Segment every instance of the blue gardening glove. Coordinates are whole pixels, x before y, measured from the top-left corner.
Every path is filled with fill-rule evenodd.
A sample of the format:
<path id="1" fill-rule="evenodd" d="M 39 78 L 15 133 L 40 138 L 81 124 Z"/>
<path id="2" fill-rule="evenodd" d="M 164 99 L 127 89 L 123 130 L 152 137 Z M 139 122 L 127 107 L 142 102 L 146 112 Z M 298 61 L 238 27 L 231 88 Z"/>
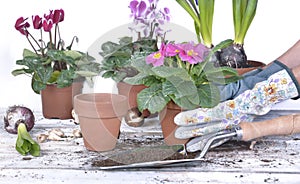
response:
<path id="1" fill-rule="evenodd" d="M 266 80 L 273 74 L 283 69 L 285 69 L 288 67 L 286 66 L 280 62 L 275 60 L 275 61 L 263 70 L 261 68 L 248 72 L 243 75 L 243 79 L 237 81 L 226 85 L 220 85 L 219 88 L 221 97 L 220 101 L 222 102 L 228 100 L 236 98 L 239 95 L 245 91 L 251 89 L 255 86 L 256 83 Z"/>
<path id="2" fill-rule="evenodd" d="M 184 139 L 215 133 L 219 131 L 229 129 L 243 121 L 252 121 L 255 115 L 263 115 L 270 111 L 271 107 L 277 103 L 298 96 L 300 90 L 298 82 L 294 78 L 293 74 L 288 70 L 282 70 L 270 76 L 267 80 L 257 83 L 252 90 L 247 90 L 243 93 L 239 95 L 234 99 L 223 102 L 212 108 L 200 108 L 193 110 L 185 111 L 180 113 L 175 116 L 174 121 L 179 127 L 175 133 L 175 138 Z"/>

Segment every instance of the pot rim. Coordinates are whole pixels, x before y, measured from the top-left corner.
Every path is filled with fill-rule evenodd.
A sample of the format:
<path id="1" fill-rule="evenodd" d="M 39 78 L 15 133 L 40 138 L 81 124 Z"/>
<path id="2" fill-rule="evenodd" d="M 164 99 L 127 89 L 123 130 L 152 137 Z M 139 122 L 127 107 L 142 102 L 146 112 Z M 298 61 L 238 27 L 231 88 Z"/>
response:
<path id="1" fill-rule="evenodd" d="M 96 101 L 92 99 L 98 98 L 103 99 L 105 97 L 113 97 L 116 101 L 121 102 L 126 101 L 127 99 L 127 97 L 123 95 L 111 93 L 82 93 L 84 94 L 79 94 L 74 97 L 77 100 L 81 102 L 84 102 L 90 104 L 110 104 L 111 102 L 110 100 L 100 101 Z M 115 101 L 114 103 L 116 103 Z"/>

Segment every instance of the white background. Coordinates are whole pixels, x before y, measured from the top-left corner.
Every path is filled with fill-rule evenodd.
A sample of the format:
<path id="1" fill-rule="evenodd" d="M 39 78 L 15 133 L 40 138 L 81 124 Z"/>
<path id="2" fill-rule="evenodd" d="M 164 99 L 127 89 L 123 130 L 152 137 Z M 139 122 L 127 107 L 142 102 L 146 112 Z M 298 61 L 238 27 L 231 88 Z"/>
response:
<path id="1" fill-rule="evenodd" d="M 40 95 L 35 94 L 31 89 L 30 84 L 30 78 L 25 76 L 19 76 L 15 77 L 11 75 L 11 71 L 16 68 L 15 61 L 22 58 L 22 52 L 24 48 L 31 48 L 26 39 L 19 32 L 14 29 L 14 25 L 17 18 L 21 16 L 28 17 L 32 15 L 48 13 L 49 9 L 57 9 L 63 8 L 65 11 L 65 20 L 60 25 L 63 39 L 68 43 L 74 35 L 79 36 L 79 43 L 74 45 L 72 48 L 83 51 L 87 51 L 92 44 L 100 37 L 111 30 L 125 24 L 130 23 L 129 15 L 130 11 L 128 7 L 130 0 L 105 0 L 97 1 L 87 0 L 83 1 L 71 0 L 11 0 L 1 4 L 0 11 L 0 60 L 1 64 L 0 71 L 1 88 L 0 93 L 0 107 L 5 107 L 16 104 L 26 105 L 34 110 L 41 110 Z M 249 59 L 256 60 L 268 63 L 275 59 L 285 51 L 299 39 L 300 31 L 300 0 L 259 0 L 258 4 L 257 13 L 245 39 L 245 49 Z M 215 44 L 225 39 L 233 38 L 233 33 L 231 0 L 215 0 L 214 28 L 213 29 L 213 41 Z M 169 6 L 171 13 L 171 22 L 182 26 L 191 31 L 194 31 L 193 22 L 187 13 L 173 0 L 160 0 L 159 5 L 161 7 Z M 98 86 L 97 90 L 104 91 L 111 87 L 99 80 L 96 85 Z M 182 33 L 178 33 L 178 37 L 182 37 Z"/>

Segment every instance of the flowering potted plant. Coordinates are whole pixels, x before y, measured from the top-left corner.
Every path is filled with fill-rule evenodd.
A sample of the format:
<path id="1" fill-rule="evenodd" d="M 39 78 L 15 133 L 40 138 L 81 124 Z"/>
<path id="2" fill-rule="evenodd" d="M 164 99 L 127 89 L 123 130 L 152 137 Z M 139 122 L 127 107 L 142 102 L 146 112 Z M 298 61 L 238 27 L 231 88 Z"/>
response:
<path id="1" fill-rule="evenodd" d="M 19 17 L 15 24 L 15 29 L 25 36 L 31 46 L 32 50 L 25 48 L 23 52 L 23 59 L 15 61 L 17 65 L 22 65 L 22 68 L 13 70 L 12 73 L 15 76 L 24 74 L 32 78 L 31 86 L 34 92 L 42 95 L 43 111 L 44 116 L 48 118 L 59 118 L 64 119 L 71 118 L 72 103 L 72 96 L 64 97 L 60 97 L 58 100 L 68 99 L 70 101 L 59 105 L 52 102 L 56 99 L 56 97 L 50 98 L 51 104 L 55 104 L 53 110 L 57 109 L 58 115 L 55 112 L 48 114 L 45 108 L 45 99 L 49 94 L 49 90 L 53 91 L 57 89 L 59 90 L 68 89 L 71 93 L 74 92 L 72 85 L 74 81 L 83 81 L 84 77 L 91 82 L 92 77 L 97 75 L 100 71 L 99 63 L 93 62 L 95 59 L 84 53 L 79 51 L 71 50 L 74 41 L 78 41 L 78 37 L 74 36 L 70 45 L 66 47 L 65 43 L 60 34 L 59 23 L 64 20 L 64 12 L 61 8 L 56 10 L 50 10 L 50 14 L 45 14 L 44 17 L 38 16 L 39 15 L 32 16 L 32 23 L 33 29 L 38 31 L 40 35 L 39 39 L 36 39 L 33 34 L 29 32 L 29 27 L 31 26 L 27 18 Z M 44 34 L 49 34 L 49 40 L 44 40 Z M 61 105 L 64 110 L 59 109 Z M 71 106 L 71 107 L 64 107 L 66 105 Z"/>
<path id="2" fill-rule="evenodd" d="M 229 66 L 237 69 L 240 74 L 244 73 L 250 70 L 254 67 L 264 66 L 264 64 L 260 62 L 247 60 L 247 56 L 244 49 L 244 40 L 247 32 L 255 16 L 258 0 L 232 0 L 233 17 L 234 31 L 234 39 L 232 44 L 226 47 L 215 53 L 215 57 L 213 59 L 216 65 L 223 66 Z M 191 16 L 195 23 L 194 25 L 196 34 L 197 34 L 199 42 L 201 42 L 209 48 L 213 47 L 212 40 L 212 28 L 214 12 L 214 0 L 176 0 L 177 3 Z"/>
<path id="3" fill-rule="evenodd" d="M 212 107 L 219 103 L 219 96 L 217 86 L 219 84 L 226 84 L 239 79 L 239 78 L 235 70 L 229 67 L 217 67 L 211 62 L 209 60 L 213 53 L 222 48 L 232 43 L 232 40 L 225 40 L 210 50 L 207 47 L 200 43 L 196 44 L 192 42 L 182 43 L 172 43 L 174 42 L 163 43 L 159 50 L 145 57 L 141 56 L 137 56 L 132 62 L 132 66 L 140 72 L 135 77 L 129 77 L 125 78 L 125 82 L 132 84 L 143 84 L 149 87 L 144 89 L 138 94 L 138 106 L 140 110 L 148 109 L 151 113 L 160 112 L 171 100 L 182 108 L 185 109 L 193 109 L 199 107 Z"/>
<path id="4" fill-rule="evenodd" d="M 108 41 L 101 45 L 101 52 L 99 53 L 103 59 L 101 63 L 102 77 L 112 79 L 116 82 L 119 93 L 128 97 L 128 105 L 130 110 L 128 114 L 132 113 L 140 119 L 142 120 L 137 123 L 130 123 L 127 118 L 125 119 L 128 125 L 133 126 L 142 126 L 143 118 L 149 116 L 149 111 L 138 112 L 136 97 L 137 93 L 146 87 L 145 85 L 131 85 L 122 80 L 127 77 L 134 77 L 138 72 L 135 68 L 131 66 L 131 61 L 135 58 L 134 55 L 142 55 L 144 56 L 153 52 L 158 51 L 158 38 L 163 36 L 165 33 L 161 25 L 170 20 L 168 8 L 160 9 L 158 7 L 158 0 L 148 0 L 148 2 L 141 0 L 132 0 L 129 4 L 130 12 L 131 10 L 130 16 L 133 22 L 128 28 L 133 34 L 133 36 L 125 36 L 119 39 L 119 43 Z M 133 38 L 136 37 L 136 40 Z"/>
<path id="5" fill-rule="evenodd" d="M 111 78 L 117 82 L 123 81 L 124 78 L 133 76 L 137 74 L 136 70 L 130 66 L 131 56 L 137 53 L 137 54 L 144 53 L 148 54 L 158 50 L 157 44 L 158 40 L 157 38 L 163 36 L 164 32 L 161 27 L 165 22 L 170 20 L 169 15 L 169 8 L 159 9 L 157 8 L 158 1 L 149 0 L 148 4 L 142 0 L 132 0 L 129 5 L 133 25 L 129 26 L 129 29 L 138 36 L 135 41 L 132 36 L 125 36 L 119 39 L 119 43 L 115 43 L 110 41 L 105 42 L 101 46 L 102 51 L 98 53 L 104 58 L 101 63 L 102 75 L 105 78 Z"/>
<path id="6" fill-rule="evenodd" d="M 185 110 L 192 109 L 199 107 L 212 107 L 218 104 L 220 96 L 217 86 L 219 84 L 225 84 L 236 81 L 240 78 L 235 69 L 228 67 L 216 67 L 213 62 L 210 61 L 211 56 L 217 51 L 233 43 L 232 40 L 225 40 L 212 49 L 209 49 L 204 45 L 200 43 L 196 44 L 192 42 L 182 43 L 167 42 L 162 44 L 159 51 L 152 53 L 146 57 L 140 56 L 132 61 L 132 66 L 140 72 L 136 76 L 125 78 L 125 82 L 132 84 L 143 84 L 149 87 L 144 89 L 137 95 L 138 108 L 141 110 L 147 109 L 152 113 L 158 112 L 162 113 L 167 106 L 172 106 L 171 109 L 177 109 L 173 106 L 176 105 L 178 110 L 171 115 L 160 116 L 163 132 L 164 133 L 164 122 L 173 122 L 173 118 L 181 109 Z M 167 141 L 165 137 L 175 137 L 168 134 L 164 136 L 167 144 L 172 144 Z M 172 125 L 166 125 L 169 130 L 171 126 L 175 126 L 174 122 Z"/>

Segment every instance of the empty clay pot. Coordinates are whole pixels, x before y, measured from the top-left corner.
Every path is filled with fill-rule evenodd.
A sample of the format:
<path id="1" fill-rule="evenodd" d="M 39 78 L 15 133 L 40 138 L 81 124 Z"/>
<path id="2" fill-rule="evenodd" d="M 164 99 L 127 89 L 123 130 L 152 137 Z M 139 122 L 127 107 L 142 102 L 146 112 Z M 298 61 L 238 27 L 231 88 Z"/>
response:
<path id="1" fill-rule="evenodd" d="M 122 95 L 107 93 L 90 93 L 88 94 L 81 94 L 74 97 L 74 109 L 78 116 L 85 147 L 89 150 L 94 151 L 106 151 L 114 149 L 116 145 L 118 138 L 122 118 L 123 118 L 128 110 L 127 105 L 127 97 Z"/>

